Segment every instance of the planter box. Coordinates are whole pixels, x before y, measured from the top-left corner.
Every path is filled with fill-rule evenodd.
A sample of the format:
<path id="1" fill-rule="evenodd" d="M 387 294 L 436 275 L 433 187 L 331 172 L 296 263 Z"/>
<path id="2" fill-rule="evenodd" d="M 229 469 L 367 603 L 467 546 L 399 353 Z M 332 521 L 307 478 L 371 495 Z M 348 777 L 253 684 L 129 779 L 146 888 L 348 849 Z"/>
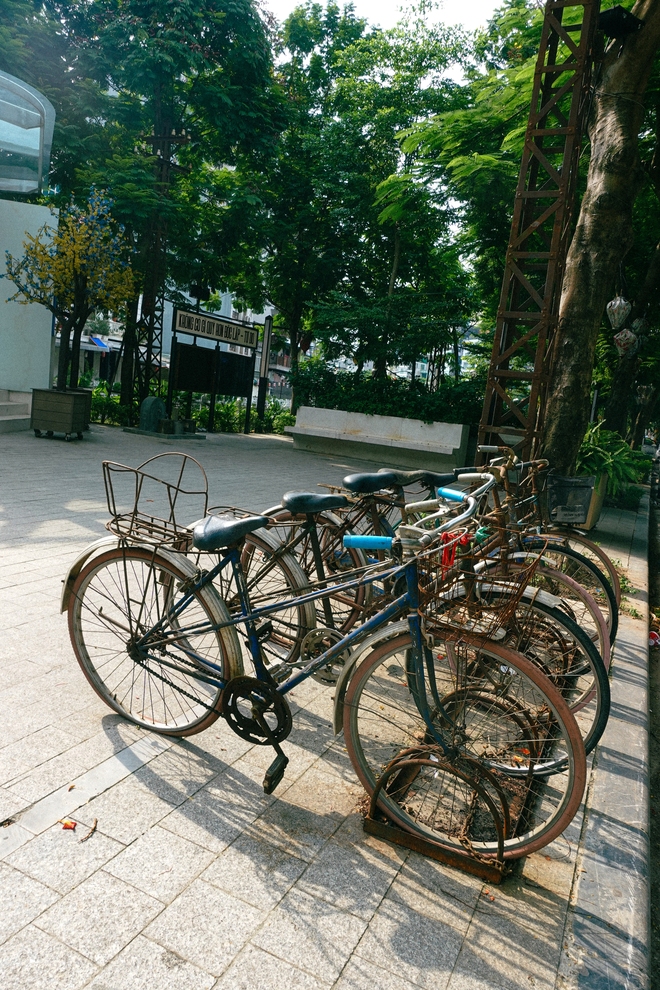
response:
<path id="1" fill-rule="evenodd" d="M 44 432 L 48 434 L 63 432 L 68 439 L 74 434 L 81 440 L 83 432 L 88 426 L 91 408 L 91 394 L 90 390 L 70 391 L 60 391 L 52 389 L 32 389 L 31 427 L 37 436 Z"/>
<path id="2" fill-rule="evenodd" d="M 595 526 L 599 519 L 602 510 L 608 482 L 608 476 L 604 471 L 600 476 L 594 488 L 592 495 L 586 522 L 582 528 L 589 530 Z"/>
<path id="3" fill-rule="evenodd" d="M 469 429 L 467 425 L 438 423 L 427 424 L 417 420 L 356 413 L 305 406 L 298 408 L 295 426 L 286 427 L 285 432 L 292 436 L 296 446 L 325 453 L 334 453 L 398 468 L 420 468 L 438 471 L 446 471 L 465 464 Z"/>

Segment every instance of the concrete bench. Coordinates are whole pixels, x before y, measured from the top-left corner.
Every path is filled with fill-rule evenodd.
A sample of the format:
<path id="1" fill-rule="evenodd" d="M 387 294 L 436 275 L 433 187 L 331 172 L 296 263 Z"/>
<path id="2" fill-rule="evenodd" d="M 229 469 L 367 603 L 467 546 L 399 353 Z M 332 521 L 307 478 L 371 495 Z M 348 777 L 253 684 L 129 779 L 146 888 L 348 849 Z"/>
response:
<path id="1" fill-rule="evenodd" d="M 304 449 L 320 452 L 341 454 L 390 466 L 442 470 L 465 465 L 469 430 L 467 425 L 440 423 L 427 424 L 422 421 L 396 417 L 371 415 L 303 406 L 297 412 L 296 425 L 284 428 L 293 438 L 295 445 Z"/>

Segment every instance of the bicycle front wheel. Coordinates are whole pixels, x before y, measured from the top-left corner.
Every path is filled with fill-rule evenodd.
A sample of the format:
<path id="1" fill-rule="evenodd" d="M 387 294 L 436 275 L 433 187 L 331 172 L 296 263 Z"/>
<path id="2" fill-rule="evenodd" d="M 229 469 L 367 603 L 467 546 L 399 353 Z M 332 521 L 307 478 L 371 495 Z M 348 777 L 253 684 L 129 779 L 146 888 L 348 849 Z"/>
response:
<path id="1" fill-rule="evenodd" d="M 178 617 L 172 614 L 172 604 L 184 596 L 179 589 L 191 578 L 188 570 L 146 548 L 128 547 L 109 551 L 93 559 L 78 575 L 72 590 L 68 614 L 70 638 L 79 664 L 94 690 L 115 712 L 150 730 L 167 735 L 184 736 L 201 731 L 219 717 L 222 682 L 240 672 L 240 660 L 231 633 L 213 628 L 222 620 L 222 603 L 209 589 L 190 593 L 190 602 Z M 216 667 L 219 674 L 211 676 L 193 659 L 195 654 Z"/>
<path id="2" fill-rule="evenodd" d="M 515 859 L 541 848 L 564 830 L 579 808 L 586 781 L 586 760 L 583 742 L 577 725 L 562 696 L 546 676 L 526 658 L 502 646 L 467 635 L 451 639 L 427 652 L 425 682 L 421 690 L 428 699 L 433 733 L 420 713 L 420 690 L 411 671 L 412 642 L 408 633 L 375 648 L 352 676 L 344 703 L 344 731 L 347 748 L 359 779 L 370 795 L 390 762 L 412 748 L 441 739 L 446 750 L 445 759 L 473 758 L 497 780 L 510 820 L 510 830 L 504 841 L 504 859 Z M 466 821 L 466 795 L 457 793 L 452 775 L 426 772 L 413 779 L 402 798 L 382 789 L 377 802 L 383 812 L 403 829 L 455 848 L 465 848 L 466 840 L 475 852 L 496 858 L 499 843 L 489 827 L 480 830 L 480 815 Z"/>

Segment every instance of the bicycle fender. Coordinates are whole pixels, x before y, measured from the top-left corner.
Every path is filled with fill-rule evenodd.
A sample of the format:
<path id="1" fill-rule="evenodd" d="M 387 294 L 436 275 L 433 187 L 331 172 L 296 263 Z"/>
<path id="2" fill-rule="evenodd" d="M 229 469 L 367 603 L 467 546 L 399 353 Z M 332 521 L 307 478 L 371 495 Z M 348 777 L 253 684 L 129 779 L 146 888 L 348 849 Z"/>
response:
<path id="1" fill-rule="evenodd" d="M 62 614 L 68 610 L 72 587 L 78 575 L 88 560 L 93 556 L 106 550 L 114 548 L 119 545 L 119 540 L 115 537 L 111 536 L 107 536 L 99 539 L 88 545 L 78 556 L 69 569 L 63 582 L 60 611 Z"/>
<path id="2" fill-rule="evenodd" d="M 350 679 L 357 665 L 363 658 L 365 654 L 384 639 L 392 638 L 408 631 L 409 627 L 408 620 L 404 619 L 381 628 L 361 642 L 351 651 L 348 658 L 343 667 L 335 687 L 333 725 L 334 734 L 337 735 L 343 731 L 343 719 L 344 701 Z"/>

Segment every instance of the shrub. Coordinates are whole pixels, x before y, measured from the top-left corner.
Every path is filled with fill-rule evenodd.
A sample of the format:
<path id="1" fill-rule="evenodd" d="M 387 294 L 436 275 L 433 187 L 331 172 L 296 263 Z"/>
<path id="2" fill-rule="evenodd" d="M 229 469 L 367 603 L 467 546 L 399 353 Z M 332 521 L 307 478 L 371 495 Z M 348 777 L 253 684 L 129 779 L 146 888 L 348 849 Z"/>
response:
<path id="1" fill-rule="evenodd" d="M 296 408 L 305 405 L 362 413 L 405 417 L 430 422 L 464 423 L 475 427 L 480 419 L 485 388 L 485 376 L 465 376 L 456 381 L 449 379 L 432 392 L 423 382 L 375 378 L 371 375 L 348 372 L 335 372 L 319 360 L 310 360 L 299 365 L 298 371 L 291 375 Z"/>
<path id="2" fill-rule="evenodd" d="M 629 485 L 642 481 L 647 475 L 651 466 L 651 458 L 631 449 L 626 442 L 618 433 L 604 429 L 601 423 L 592 423 L 588 427 L 576 460 L 576 475 L 581 476 L 595 475 L 597 479 L 604 471 L 608 476 L 608 495 L 616 496 Z"/>

